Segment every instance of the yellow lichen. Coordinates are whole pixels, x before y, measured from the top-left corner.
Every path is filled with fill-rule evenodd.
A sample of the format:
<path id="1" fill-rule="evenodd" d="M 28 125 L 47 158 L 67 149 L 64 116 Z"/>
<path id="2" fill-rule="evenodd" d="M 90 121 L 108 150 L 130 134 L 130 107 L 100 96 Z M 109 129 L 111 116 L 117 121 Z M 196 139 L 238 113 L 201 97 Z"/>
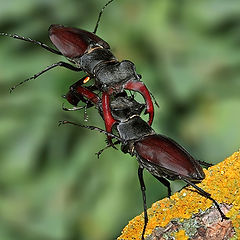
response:
<path id="1" fill-rule="evenodd" d="M 234 154 L 220 163 L 204 171 L 206 175 L 206 177 L 198 186 L 210 193 L 218 203 L 225 203 L 232 206 L 229 212 L 226 214 L 231 220 L 235 230 L 237 239 L 240 239 L 240 161 L 240 152 L 235 152 Z M 203 197 L 194 191 L 189 191 L 193 187 L 188 187 L 179 192 L 175 193 L 170 199 L 166 198 L 154 203 L 148 211 L 149 220 L 146 231 L 145 236 L 149 235 L 157 226 L 164 227 L 173 219 L 177 219 L 182 220 L 191 218 L 193 214 L 197 213 L 200 209 L 204 211 L 213 205 L 212 201 Z M 123 230 L 122 234 L 117 240 L 130 239 L 141 239 L 141 235 L 144 221 L 143 213 L 130 221 L 128 225 Z M 181 234 L 185 234 L 185 230 L 180 230 L 175 236 L 179 239 L 188 239 L 186 238 L 180 238 Z"/>
<path id="2" fill-rule="evenodd" d="M 181 229 L 181 230 L 178 231 L 180 232 L 175 233 L 175 239 L 178 240 L 187 240 L 190 238 L 185 234 L 185 230 Z"/>

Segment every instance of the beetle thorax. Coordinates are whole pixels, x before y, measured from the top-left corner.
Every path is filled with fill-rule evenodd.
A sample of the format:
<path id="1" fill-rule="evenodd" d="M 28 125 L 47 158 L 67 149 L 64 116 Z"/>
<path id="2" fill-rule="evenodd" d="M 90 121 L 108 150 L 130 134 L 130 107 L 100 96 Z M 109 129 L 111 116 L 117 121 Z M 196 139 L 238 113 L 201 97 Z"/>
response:
<path id="1" fill-rule="evenodd" d="M 139 76 L 137 74 L 135 69 L 135 65 L 130 61 L 126 60 L 122 60 L 124 61 L 118 62 L 104 63 L 100 65 L 95 67 L 96 85 L 103 91 L 108 91 L 111 95 L 114 91 L 116 93 L 121 91 L 121 89 L 124 85 L 124 83 L 130 80 L 139 80 Z"/>
<path id="2" fill-rule="evenodd" d="M 95 78 L 95 83 L 98 88 L 102 91 L 110 91 L 111 93 L 116 92 L 120 92 L 124 82 L 131 80 L 139 80 L 140 78 L 136 72 L 135 66 L 131 61 L 125 60 L 119 62 L 111 52 L 110 50 L 99 47 L 89 52 L 89 51 L 80 57 L 73 60 L 77 66 L 81 68 L 91 76 Z"/>
<path id="3" fill-rule="evenodd" d="M 117 62 L 117 60 L 110 50 L 104 48 L 98 47 L 94 49 L 91 49 L 93 50 L 87 52 L 83 55 L 79 57 L 74 59 L 75 64 L 82 68 L 83 70 L 83 71 L 87 72 L 90 76 L 95 77 L 95 73 L 96 69 L 100 66 L 105 63 L 112 62 Z"/>
<path id="4" fill-rule="evenodd" d="M 133 117 L 128 120 L 129 121 L 119 123 L 117 127 L 118 132 L 120 136 L 123 140 L 128 141 L 136 139 L 140 139 L 144 137 L 145 136 L 150 135 L 154 133 L 154 130 L 143 120 L 138 116 L 133 116 Z"/>

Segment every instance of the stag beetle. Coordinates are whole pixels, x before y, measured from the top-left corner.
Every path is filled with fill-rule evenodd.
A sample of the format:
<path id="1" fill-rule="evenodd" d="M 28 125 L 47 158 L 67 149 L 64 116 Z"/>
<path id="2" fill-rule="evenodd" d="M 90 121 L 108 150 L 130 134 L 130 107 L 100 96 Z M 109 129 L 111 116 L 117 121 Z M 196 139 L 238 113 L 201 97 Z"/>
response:
<path id="1" fill-rule="evenodd" d="M 16 35 L 1 33 L 0 35 L 3 35 L 37 44 L 51 52 L 65 57 L 76 66 L 61 61 L 53 64 L 36 74 L 34 76 L 19 83 L 10 89 L 10 92 L 18 86 L 31 79 L 35 79 L 42 74 L 49 70 L 58 66 L 64 67 L 74 71 L 82 71 L 88 74 L 84 79 L 84 83 L 91 79 L 95 78 L 94 87 L 102 93 L 102 103 L 103 115 L 107 132 L 111 132 L 112 127 L 116 120 L 113 117 L 110 110 L 110 96 L 124 91 L 124 89 L 136 91 L 142 94 L 146 102 L 146 114 L 149 114 L 149 119 L 148 124 L 151 125 L 154 117 L 154 108 L 150 93 L 143 82 L 141 81 L 141 77 L 136 71 L 134 63 L 128 60 L 118 61 L 111 51 L 108 43 L 96 35 L 96 33 L 101 16 L 106 6 L 115 0 L 110 0 L 105 4 L 100 13 L 93 33 L 81 29 L 69 27 L 65 27 L 61 25 L 51 25 L 49 29 L 49 38 L 58 50 L 56 50 L 38 41 Z M 92 94 L 90 90 L 86 88 L 81 89 L 83 96 L 86 92 L 88 96 Z M 74 84 L 71 88 L 74 89 Z"/>
<path id="2" fill-rule="evenodd" d="M 143 170 L 146 169 L 157 179 L 168 188 L 168 196 L 172 195 L 169 180 L 181 180 L 195 188 L 199 194 L 213 201 L 223 219 L 228 219 L 221 210 L 219 205 L 211 196 L 211 195 L 199 187 L 195 184 L 200 182 L 206 177 L 200 164 L 210 167 L 210 164 L 200 161 L 195 160 L 183 147 L 170 138 L 156 133 L 140 116 L 145 107 L 145 104 L 140 104 L 131 97 L 121 95 L 116 96 L 110 105 L 112 115 L 116 121 L 114 126 L 117 130 L 118 136 L 97 127 L 78 124 L 68 121 L 60 121 L 59 124 L 71 124 L 90 129 L 99 131 L 117 140 L 114 144 L 120 143 L 122 152 L 129 154 L 136 157 L 139 164 L 138 175 L 142 193 L 144 209 L 144 225 L 142 233 L 142 238 L 143 240 L 148 220 L 145 187 L 143 176 Z M 95 104 L 99 112 L 103 117 L 101 102 L 96 95 L 91 102 Z M 70 90 L 67 96 L 71 96 L 71 100 L 75 99 L 75 102 L 79 101 L 76 93 Z M 99 155 L 105 148 L 98 153 Z M 109 143 L 107 147 L 111 146 Z"/>

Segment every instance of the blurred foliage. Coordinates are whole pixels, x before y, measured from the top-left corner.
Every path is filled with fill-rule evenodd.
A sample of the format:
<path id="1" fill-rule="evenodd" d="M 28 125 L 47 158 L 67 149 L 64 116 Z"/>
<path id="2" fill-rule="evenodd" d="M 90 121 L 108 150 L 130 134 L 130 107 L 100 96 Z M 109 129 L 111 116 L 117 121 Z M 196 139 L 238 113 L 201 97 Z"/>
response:
<path id="1" fill-rule="evenodd" d="M 0 36 L 0 215 L 0 239 L 9 240 L 35 240 L 39 239 L 60 240 L 103 240 L 116 238 L 127 221 L 142 211 L 142 202 L 137 175 L 137 161 L 133 158 L 113 149 L 106 150 L 98 160 L 95 153 L 105 145 L 105 135 L 69 126 L 57 127 L 58 120 L 66 119 L 83 123 L 83 113 L 62 111 L 61 106 L 64 101 L 60 96 L 66 93 L 71 83 L 83 76 L 65 69 L 55 69 L 32 81 L 18 88 L 10 95 L 8 91 L 9 87 L 41 70 L 48 65 L 64 59 L 29 43 Z M 176 1 L 160 0 L 117 0 L 106 9 L 100 24 L 98 35 L 110 43 L 115 54 L 119 59 L 129 59 L 136 64 L 138 73 L 142 74 L 143 80 L 159 102 L 160 108 L 156 108 L 154 128 L 157 132 L 170 136 L 188 149 L 196 158 L 214 163 L 222 160 L 239 147 L 240 137 L 239 119 L 240 115 L 240 7 L 239 0 L 203 0 L 199 1 L 181 0 Z M 99 11 L 106 1 L 100 0 L 46 0 L 1 0 L 0 17 L 0 32 L 16 33 L 50 44 L 47 30 L 50 24 L 57 23 L 81 28 L 92 31 Z M 165 196 L 167 191 L 146 172 L 147 195 L 149 204 Z M 103 127 L 103 123 L 93 108 L 88 112 L 89 119 L 88 124 Z M 177 184 L 172 183 L 173 189 L 178 189 Z"/>

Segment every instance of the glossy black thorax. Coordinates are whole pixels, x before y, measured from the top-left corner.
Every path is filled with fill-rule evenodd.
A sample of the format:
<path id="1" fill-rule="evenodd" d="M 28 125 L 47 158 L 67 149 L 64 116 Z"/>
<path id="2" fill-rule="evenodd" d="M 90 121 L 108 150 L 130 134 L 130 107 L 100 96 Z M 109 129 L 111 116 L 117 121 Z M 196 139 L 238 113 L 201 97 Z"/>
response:
<path id="1" fill-rule="evenodd" d="M 132 80 L 140 80 L 140 78 L 136 71 L 135 65 L 131 61 L 127 60 L 122 60 L 124 61 L 119 62 L 111 52 L 110 50 L 103 48 L 99 47 L 87 53 L 78 58 L 75 58 L 74 61 L 77 65 L 90 75 L 90 76 L 95 78 L 95 84 L 97 88 L 104 92 L 110 91 L 111 92 L 120 92 L 123 87 L 123 83 Z"/>
<path id="2" fill-rule="evenodd" d="M 138 116 L 134 116 L 127 121 L 125 122 L 120 122 L 117 126 L 117 130 L 119 134 L 120 137 L 125 141 L 138 140 L 142 138 L 147 135 L 153 134 L 154 132 L 154 131 L 142 118 Z"/>
<path id="3" fill-rule="evenodd" d="M 90 50 L 81 56 L 74 59 L 73 60 L 77 66 L 78 65 L 84 72 L 87 72 L 90 76 L 94 77 L 95 76 L 95 72 L 103 63 L 112 62 L 117 62 L 117 60 L 110 50 L 105 48 L 97 47 L 95 46 L 94 48 L 90 48 Z"/>

